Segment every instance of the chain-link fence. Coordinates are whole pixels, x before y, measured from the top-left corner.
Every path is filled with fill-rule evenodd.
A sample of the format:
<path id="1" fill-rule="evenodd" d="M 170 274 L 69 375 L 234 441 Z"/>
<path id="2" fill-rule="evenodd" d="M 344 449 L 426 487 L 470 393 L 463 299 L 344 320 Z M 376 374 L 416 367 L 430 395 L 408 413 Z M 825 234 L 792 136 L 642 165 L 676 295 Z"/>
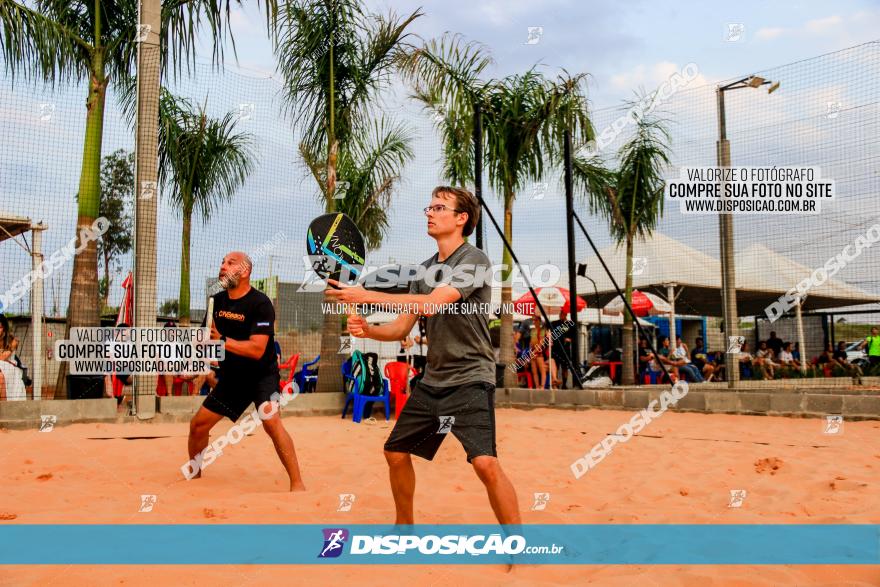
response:
<path id="1" fill-rule="evenodd" d="M 176 161 L 161 161 L 164 185 L 134 187 L 134 133 L 120 88 L 110 84 L 101 130 L 101 212 L 111 223 L 97 250 L 98 306 L 103 324 L 116 324 L 125 301 L 127 277 L 133 269 L 134 198 L 157 198 L 157 311 L 160 323 L 167 320 L 200 322 L 223 255 L 235 249 L 251 254 L 255 284 L 276 303 L 276 331 L 284 359 L 299 352 L 301 364 L 319 355 L 322 319 L 321 293 L 303 291 L 306 226 L 326 208 L 315 176 L 304 161 L 279 79 L 198 63 L 189 74 L 165 85 L 161 108 L 175 108 L 183 134 L 176 137 Z M 768 94 L 769 84 L 724 93 L 731 166 L 816 168 L 835 185 L 835 196 L 816 214 L 735 214 L 733 239 L 741 334 L 756 342 L 775 330 L 784 341 L 800 341 L 790 304 L 780 318 L 766 307 L 862 237 L 871 245 L 871 228 L 880 222 L 877 203 L 880 187 L 880 43 L 874 42 L 752 74 L 781 86 Z M 43 275 L 45 330 L 44 387 L 53 388 L 59 364 L 52 358 L 52 337 L 61 336 L 69 308 L 74 255 L 64 253 L 76 231 L 84 152 L 88 153 L 86 85 L 57 83 L 53 86 L 3 78 L 0 129 L 7 145 L 0 166 L 0 208 L 6 241 L 0 244 L 0 291 L 5 292 L 3 310 L 21 344 L 20 356 L 26 365 L 35 365 L 28 341 L 32 299 L 30 283 L 32 236 L 20 222 L 43 222 L 42 255 L 56 261 Z M 717 214 L 683 214 L 669 198 L 652 239 L 635 242 L 633 287 L 675 307 L 676 330 L 690 346 L 701 335 L 708 350 L 723 349 L 719 223 Z M 442 183 L 442 145 L 434 122 L 399 84 L 376 109 L 376 119 L 399 125 L 412 154 L 393 179 L 390 201 L 380 203 L 387 217 L 380 244 L 368 251 L 368 264 L 420 263 L 437 249 L 426 233 L 423 212 L 434 186 Z M 876 247 L 858 246 L 832 276 L 808 285 L 804 305 L 808 361 L 828 342 L 861 340 L 875 320 L 880 284 Z M 653 99 L 652 112 L 665 120 L 670 136 L 670 179 L 678 177 L 683 167 L 717 166 L 718 110 L 716 86 L 704 83 L 697 63 Z M 518 194 L 513 211 L 513 246 L 524 265 L 556 265 L 560 287 L 567 287 L 565 207 L 560 170 L 553 170 Z M 594 311 L 611 301 L 614 289 L 580 231 L 574 240 L 582 274 L 577 291 Z M 624 107 L 595 108 L 591 116 L 599 139 L 594 146 L 613 168 L 617 149 L 632 136 L 633 125 Z M 607 219 L 590 213 L 583 194 L 576 194 L 575 207 L 621 286 L 625 281 L 625 258 L 610 236 Z M 618 318 L 598 312 L 583 315 L 593 328 L 589 341 L 619 346 Z M 493 263 L 501 263 L 502 242 L 487 225 L 485 247 Z M 661 335 L 669 332 L 668 315 L 659 304 L 646 315 Z M 502 217 L 502 203 L 486 181 L 483 194 L 496 217 Z M 341 167 L 335 197 L 345 199 L 351 180 Z M 216 140 L 197 142 L 209 134 Z"/>

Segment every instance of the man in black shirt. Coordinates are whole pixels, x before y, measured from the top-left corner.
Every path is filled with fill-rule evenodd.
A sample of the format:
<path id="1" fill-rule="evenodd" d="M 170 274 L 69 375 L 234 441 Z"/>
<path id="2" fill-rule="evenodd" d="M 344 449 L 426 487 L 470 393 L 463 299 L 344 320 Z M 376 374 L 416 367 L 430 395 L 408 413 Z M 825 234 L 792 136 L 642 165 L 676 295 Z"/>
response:
<path id="1" fill-rule="evenodd" d="M 775 331 L 771 331 L 769 337 L 767 341 L 767 345 L 774 353 L 774 357 L 778 358 L 779 354 L 782 349 L 784 344 L 782 339 L 778 337 Z"/>
<path id="2" fill-rule="evenodd" d="M 274 347 L 274 309 L 270 300 L 266 295 L 250 286 L 252 262 L 245 253 L 233 252 L 224 257 L 219 274 L 219 282 L 226 289 L 214 296 L 213 322 L 211 328 L 211 338 L 224 341 L 225 357 L 220 363 L 217 385 L 205 399 L 201 407 L 190 423 L 188 446 L 191 461 L 201 454 L 208 444 L 210 431 L 224 416 L 235 422 L 252 402 L 257 407 L 262 425 L 270 437 L 290 479 L 290 491 L 301 491 L 305 489 L 298 466 L 293 443 L 280 418 L 278 402 L 271 397 L 280 390 L 280 377 Z"/>

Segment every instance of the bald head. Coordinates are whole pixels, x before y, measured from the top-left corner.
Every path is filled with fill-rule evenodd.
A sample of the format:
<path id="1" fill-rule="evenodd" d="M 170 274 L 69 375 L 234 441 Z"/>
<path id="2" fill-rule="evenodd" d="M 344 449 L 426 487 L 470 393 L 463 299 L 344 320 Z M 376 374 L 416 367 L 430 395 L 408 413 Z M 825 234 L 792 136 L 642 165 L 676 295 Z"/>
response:
<path id="1" fill-rule="evenodd" d="M 249 256 L 245 253 L 241 251 L 232 251 L 225 256 L 222 261 L 219 276 L 220 284 L 226 289 L 234 288 L 243 282 L 248 284 L 251 274 L 253 263 Z"/>

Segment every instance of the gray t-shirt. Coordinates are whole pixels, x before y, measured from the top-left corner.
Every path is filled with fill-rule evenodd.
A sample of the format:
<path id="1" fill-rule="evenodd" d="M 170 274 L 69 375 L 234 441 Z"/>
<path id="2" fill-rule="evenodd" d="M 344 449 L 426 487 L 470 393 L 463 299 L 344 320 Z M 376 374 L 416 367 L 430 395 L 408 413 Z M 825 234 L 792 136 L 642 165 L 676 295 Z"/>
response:
<path id="1" fill-rule="evenodd" d="M 434 288 L 426 283 L 426 278 L 434 284 L 446 283 L 459 290 L 462 298 L 457 302 L 445 307 L 444 311 L 427 317 L 426 321 L 427 349 L 427 366 L 422 382 L 437 387 L 457 386 L 468 383 L 482 382 L 495 384 L 495 364 L 488 324 L 490 319 L 491 283 L 490 260 L 481 250 L 465 242 L 442 262 L 438 261 L 439 252 L 421 264 L 427 268 L 426 276 L 411 283 L 410 294 L 430 294 Z M 438 265 L 446 265 L 449 270 L 429 269 Z M 474 275 L 483 283 L 474 284 Z"/>

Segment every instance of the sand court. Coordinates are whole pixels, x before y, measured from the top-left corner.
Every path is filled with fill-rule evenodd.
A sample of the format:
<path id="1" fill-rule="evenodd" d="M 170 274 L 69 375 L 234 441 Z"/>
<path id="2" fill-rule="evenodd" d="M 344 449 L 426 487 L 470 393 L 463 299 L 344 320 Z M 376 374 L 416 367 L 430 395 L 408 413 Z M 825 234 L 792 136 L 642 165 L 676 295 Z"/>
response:
<path id="1" fill-rule="evenodd" d="M 826 434 L 823 419 L 667 413 L 628 442 L 617 445 L 601 464 L 576 480 L 569 465 L 632 416 L 632 412 L 604 410 L 578 411 L 501 409 L 497 411 L 499 456 L 518 493 L 525 524 L 778 524 L 880 523 L 880 421 L 845 422 L 839 434 Z M 202 479 L 187 482 L 179 469 L 186 461 L 187 424 L 74 424 L 49 431 L 0 431 L 4 451 L 0 457 L 0 524 L 88 523 L 93 524 L 319 524 L 389 523 L 394 513 L 381 446 L 394 423 L 380 420 L 354 425 L 337 417 L 286 417 L 283 423 L 294 437 L 308 492 L 286 493 L 288 481 L 267 437 L 260 429 L 230 447 L 207 468 Z M 51 566 L 2 568 L 0 584 L 154 584 L 170 581 L 181 584 L 267 585 L 292 579 L 367 584 L 414 580 L 428 584 L 549 584 L 594 582 L 601 585 L 624 585 L 650 578 L 663 585 L 879 585 L 880 569 L 860 566 L 522 566 L 509 573 L 491 566 L 306 567 L 237 565 L 220 567 Z M 448 438 L 432 464 L 414 458 L 417 477 L 415 512 L 417 523 L 495 523 L 483 489 L 455 438 Z M 340 494 L 354 494 L 350 511 L 340 511 Z M 535 507 L 534 493 L 550 494 L 543 510 Z M 746 491 L 738 507 L 731 507 L 731 490 Z M 155 496 L 151 511 L 143 511 L 143 495 Z M 232 425 L 224 421 L 214 431 L 214 440 Z"/>

